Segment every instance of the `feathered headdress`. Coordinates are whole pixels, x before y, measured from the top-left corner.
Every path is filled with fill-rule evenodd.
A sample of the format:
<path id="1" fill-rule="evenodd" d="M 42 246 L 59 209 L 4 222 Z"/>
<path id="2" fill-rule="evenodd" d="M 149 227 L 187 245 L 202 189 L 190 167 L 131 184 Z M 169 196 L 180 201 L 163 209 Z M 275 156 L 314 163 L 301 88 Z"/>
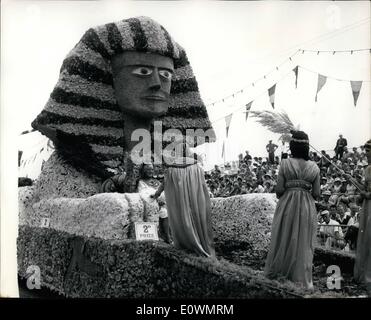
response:
<path id="1" fill-rule="evenodd" d="M 277 113 L 270 111 L 250 111 L 251 116 L 257 118 L 257 121 L 273 133 L 280 134 L 280 139 L 286 142 L 290 142 L 291 140 L 308 143 L 310 147 L 318 153 L 321 153 L 309 143 L 308 136 L 303 132 L 299 130 L 299 126 L 295 127 L 285 111 Z M 361 191 L 362 189 L 354 179 L 354 178 L 349 175 L 347 177 L 352 184 L 359 190 Z M 329 162 L 338 170 L 343 174 L 345 174 L 344 170 L 340 168 L 334 163 L 324 155 L 321 155 Z"/>
<path id="2" fill-rule="evenodd" d="M 266 111 L 250 111 L 251 117 L 257 118 L 257 122 L 261 124 L 265 127 L 270 131 L 277 134 L 281 135 L 279 139 L 285 142 L 289 142 L 291 139 L 291 132 L 299 130 L 299 126 L 294 126 L 288 115 L 285 111 L 279 112 L 275 112 L 264 110 Z"/>

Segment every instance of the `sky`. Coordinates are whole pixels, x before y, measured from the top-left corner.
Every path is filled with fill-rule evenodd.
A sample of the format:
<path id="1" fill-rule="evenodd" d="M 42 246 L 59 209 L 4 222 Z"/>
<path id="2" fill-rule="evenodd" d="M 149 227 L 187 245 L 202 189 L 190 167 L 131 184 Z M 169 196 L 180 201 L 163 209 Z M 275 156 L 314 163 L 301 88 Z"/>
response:
<path id="1" fill-rule="evenodd" d="M 317 50 L 344 50 L 370 48 L 370 3 L 366 1 L 322 1 L 309 2 L 280 1 L 236 2 L 214 1 L 81 1 L 2 1 L 2 59 L 1 63 L 2 93 L 1 107 L 8 110 L 6 119 L 11 122 L 17 134 L 31 128 L 30 124 L 44 106 L 58 78 L 60 66 L 64 58 L 89 27 L 140 15 L 149 16 L 161 23 L 186 50 L 200 88 L 200 93 L 207 107 L 209 115 L 217 135 L 217 142 L 199 149 L 200 153 L 206 154 L 208 166 L 236 159 L 239 153 L 249 150 L 251 155 L 266 156 L 265 146 L 271 138 L 277 145 L 279 136 L 269 132 L 251 118 L 246 121 L 243 111 L 244 105 L 253 100 L 252 110 L 272 110 L 266 90 L 280 79 L 276 87 L 275 111 L 284 110 L 295 124 L 308 133 L 313 146 L 320 150 L 332 150 L 340 132 L 346 137 L 350 146 L 359 146 L 370 137 L 370 82 L 363 83 L 357 104 L 354 108 L 350 83 L 337 81 L 329 78 L 319 94 L 317 104 L 314 100 L 317 84 L 317 72 L 333 77 L 348 80 L 370 80 L 370 51 L 347 53 L 295 53 L 298 49 Z M 298 65 L 316 72 L 312 73 L 299 68 L 298 89 L 294 85 L 294 73 L 289 71 Z M 227 138 L 224 117 L 235 110 Z M 212 103 L 241 90 L 245 89 L 234 97 L 212 105 Z M 221 157 L 223 142 L 225 146 L 225 158 Z M 266 79 L 251 85 L 256 79 L 261 79 L 266 74 Z M 274 68 L 284 62 L 278 71 Z"/>

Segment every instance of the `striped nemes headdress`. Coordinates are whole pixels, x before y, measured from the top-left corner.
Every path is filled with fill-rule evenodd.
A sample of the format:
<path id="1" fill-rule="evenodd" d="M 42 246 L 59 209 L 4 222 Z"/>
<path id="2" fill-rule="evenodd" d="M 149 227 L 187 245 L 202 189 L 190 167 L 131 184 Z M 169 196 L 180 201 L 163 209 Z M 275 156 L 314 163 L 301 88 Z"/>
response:
<path id="1" fill-rule="evenodd" d="M 371 150 L 371 139 L 369 140 L 365 143 L 364 147 L 366 151 L 367 152 Z"/>
<path id="2" fill-rule="evenodd" d="M 163 116 L 157 119 L 162 121 L 163 131 L 172 128 L 181 130 L 184 135 L 186 129 L 212 129 L 205 106 L 200 96 L 197 83 L 184 49 L 176 43 L 162 26 L 148 17 L 137 17 L 103 25 L 88 30 L 64 60 L 60 72 L 59 79 L 44 109 L 32 123 L 32 127 L 49 137 L 55 144 L 58 151 L 68 157 L 72 157 L 75 152 L 79 152 L 93 168 L 89 168 L 84 164 L 85 169 L 92 171 L 103 177 L 112 172 L 117 173 L 122 163 L 124 149 L 123 142 L 123 117 L 116 100 L 114 92 L 111 65 L 111 58 L 116 55 L 128 51 L 150 52 L 160 54 L 172 58 L 174 62 L 174 74 L 172 80 L 168 112 Z"/>

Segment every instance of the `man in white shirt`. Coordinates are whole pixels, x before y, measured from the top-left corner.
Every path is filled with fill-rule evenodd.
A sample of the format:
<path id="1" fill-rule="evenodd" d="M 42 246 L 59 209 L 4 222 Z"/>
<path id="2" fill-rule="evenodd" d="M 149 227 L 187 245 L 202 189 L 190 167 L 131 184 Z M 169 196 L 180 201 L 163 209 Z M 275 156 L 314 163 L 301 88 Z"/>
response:
<path id="1" fill-rule="evenodd" d="M 341 228 L 339 222 L 330 218 L 330 214 L 328 210 L 324 210 L 320 214 L 323 220 L 323 223 L 322 223 L 319 231 L 321 236 L 322 243 L 326 247 L 330 247 L 343 248 L 345 243 L 343 239 L 344 236 Z"/>

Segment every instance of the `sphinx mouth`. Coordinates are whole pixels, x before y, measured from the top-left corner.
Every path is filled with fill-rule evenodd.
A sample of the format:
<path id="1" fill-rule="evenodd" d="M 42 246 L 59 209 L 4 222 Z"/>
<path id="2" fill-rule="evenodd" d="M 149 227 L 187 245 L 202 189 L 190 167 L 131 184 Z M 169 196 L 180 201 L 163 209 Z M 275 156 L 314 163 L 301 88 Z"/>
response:
<path id="1" fill-rule="evenodd" d="M 143 97 L 143 99 L 149 100 L 160 101 L 167 101 L 167 99 L 165 97 L 157 95 L 151 95 Z"/>

